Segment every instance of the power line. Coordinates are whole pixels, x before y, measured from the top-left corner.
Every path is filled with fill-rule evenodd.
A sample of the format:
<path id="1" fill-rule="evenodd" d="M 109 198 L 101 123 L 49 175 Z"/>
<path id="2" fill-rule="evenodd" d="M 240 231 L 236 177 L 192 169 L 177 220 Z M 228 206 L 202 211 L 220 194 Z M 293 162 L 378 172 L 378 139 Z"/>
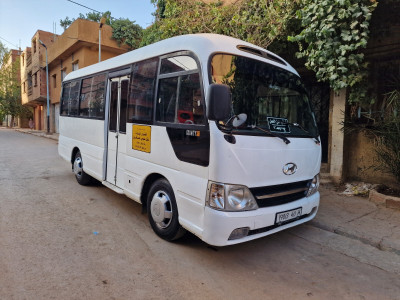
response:
<path id="1" fill-rule="evenodd" d="M 19 48 L 20 47 L 12 43 L 1 37 L 0 38 L 1 39 L 8 43 L 14 47 L 15 47 Z"/>
<path id="2" fill-rule="evenodd" d="M 103 13 L 101 12 L 96 10 L 88 7 L 84 5 L 77 2 L 70 0 L 66 0 L 77 5 L 81 6 L 85 8 L 101 14 Z"/>
<path id="3" fill-rule="evenodd" d="M 75 4 L 85 8 L 101 14 L 103 15 L 104 13 L 88 7 L 84 5 L 77 2 L 70 0 L 66 0 L 68 1 Z M 115 18 L 111 16 L 108 17 L 112 20 L 115 20 Z"/>

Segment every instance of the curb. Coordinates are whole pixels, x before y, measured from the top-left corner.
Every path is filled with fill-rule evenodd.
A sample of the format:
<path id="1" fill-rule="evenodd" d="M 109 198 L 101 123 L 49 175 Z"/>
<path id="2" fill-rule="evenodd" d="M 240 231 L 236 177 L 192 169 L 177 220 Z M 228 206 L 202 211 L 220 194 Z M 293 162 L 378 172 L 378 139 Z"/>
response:
<path id="1" fill-rule="evenodd" d="M 400 210 L 400 197 L 397 197 L 385 195 L 375 190 L 371 190 L 369 193 L 369 201 L 379 205 L 385 205 L 387 209 L 388 208 Z"/>
<path id="2" fill-rule="evenodd" d="M 354 240 L 358 241 L 366 245 L 372 246 L 373 247 L 379 250 L 384 251 L 390 252 L 396 254 L 400 256 L 400 250 L 384 244 L 382 240 L 378 243 L 371 240 L 367 238 L 355 235 L 347 232 L 339 228 L 334 228 L 321 223 L 314 220 L 312 220 L 307 224 L 309 225 L 316 228 L 329 232 L 348 238 Z"/>
<path id="3" fill-rule="evenodd" d="M 19 129 L 14 128 L 14 130 L 22 133 L 34 135 L 39 137 L 43 137 L 48 139 L 52 139 L 53 140 L 58 141 L 58 134 L 53 134 L 52 132 L 49 136 L 46 132 L 40 131 L 29 130 Z"/>

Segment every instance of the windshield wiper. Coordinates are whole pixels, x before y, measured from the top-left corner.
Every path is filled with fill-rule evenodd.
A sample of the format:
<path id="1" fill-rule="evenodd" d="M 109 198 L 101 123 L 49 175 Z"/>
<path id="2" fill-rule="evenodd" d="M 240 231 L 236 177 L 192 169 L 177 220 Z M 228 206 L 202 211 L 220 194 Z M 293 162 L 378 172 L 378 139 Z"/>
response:
<path id="1" fill-rule="evenodd" d="M 318 137 L 319 136 L 312 136 L 309 131 L 308 131 L 301 126 L 300 124 L 296 123 L 288 123 L 289 125 L 299 128 L 309 135 L 311 137 L 315 139 L 315 143 L 319 145 L 321 143 Z"/>
<path id="2" fill-rule="evenodd" d="M 282 139 L 285 143 L 285 144 L 289 144 L 290 142 L 291 141 L 284 136 L 277 133 L 271 131 L 267 129 L 264 129 L 254 125 L 252 125 L 251 128 L 255 128 L 259 130 L 267 133 L 272 136 Z"/>

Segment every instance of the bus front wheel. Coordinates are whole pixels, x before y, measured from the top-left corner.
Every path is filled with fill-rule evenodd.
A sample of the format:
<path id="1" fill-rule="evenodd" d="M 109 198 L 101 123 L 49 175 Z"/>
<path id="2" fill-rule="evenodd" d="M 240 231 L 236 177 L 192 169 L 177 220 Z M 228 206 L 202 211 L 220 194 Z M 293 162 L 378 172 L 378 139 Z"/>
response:
<path id="1" fill-rule="evenodd" d="M 177 207 L 174 194 L 172 188 L 166 179 L 158 179 L 152 186 L 149 192 L 147 202 L 147 208 L 150 225 L 156 234 L 163 239 L 169 241 L 175 240 L 184 235 L 185 231 L 179 224 Z"/>
<path id="2" fill-rule="evenodd" d="M 78 151 L 75 156 L 73 164 L 73 171 L 75 175 L 77 182 L 82 185 L 86 185 L 90 184 L 92 179 L 90 175 L 86 174 L 83 170 L 83 162 L 80 151 Z"/>

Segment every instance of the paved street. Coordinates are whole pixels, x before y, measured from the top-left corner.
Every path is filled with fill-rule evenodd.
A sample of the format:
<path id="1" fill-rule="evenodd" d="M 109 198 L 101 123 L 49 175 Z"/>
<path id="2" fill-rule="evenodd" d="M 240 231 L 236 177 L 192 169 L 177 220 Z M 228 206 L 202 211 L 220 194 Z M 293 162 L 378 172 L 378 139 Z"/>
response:
<path id="1" fill-rule="evenodd" d="M 360 241 L 322 229 L 321 221 L 303 225 L 274 235 L 243 244 L 221 248 L 210 247 L 191 234 L 176 243 L 169 243 L 159 239 L 153 232 L 139 204 L 100 185 L 87 187 L 80 186 L 74 178 L 70 164 L 62 160 L 57 154 L 57 141 L 0 128 L 0 299 L 350 299 L 400 299 L 400 256 L 394 252 L 384 251 Z M 322 199 L 321 216 L 327 213 Z M 323 192 L 324 197 L 329 197 L 329 192 Z"/>

